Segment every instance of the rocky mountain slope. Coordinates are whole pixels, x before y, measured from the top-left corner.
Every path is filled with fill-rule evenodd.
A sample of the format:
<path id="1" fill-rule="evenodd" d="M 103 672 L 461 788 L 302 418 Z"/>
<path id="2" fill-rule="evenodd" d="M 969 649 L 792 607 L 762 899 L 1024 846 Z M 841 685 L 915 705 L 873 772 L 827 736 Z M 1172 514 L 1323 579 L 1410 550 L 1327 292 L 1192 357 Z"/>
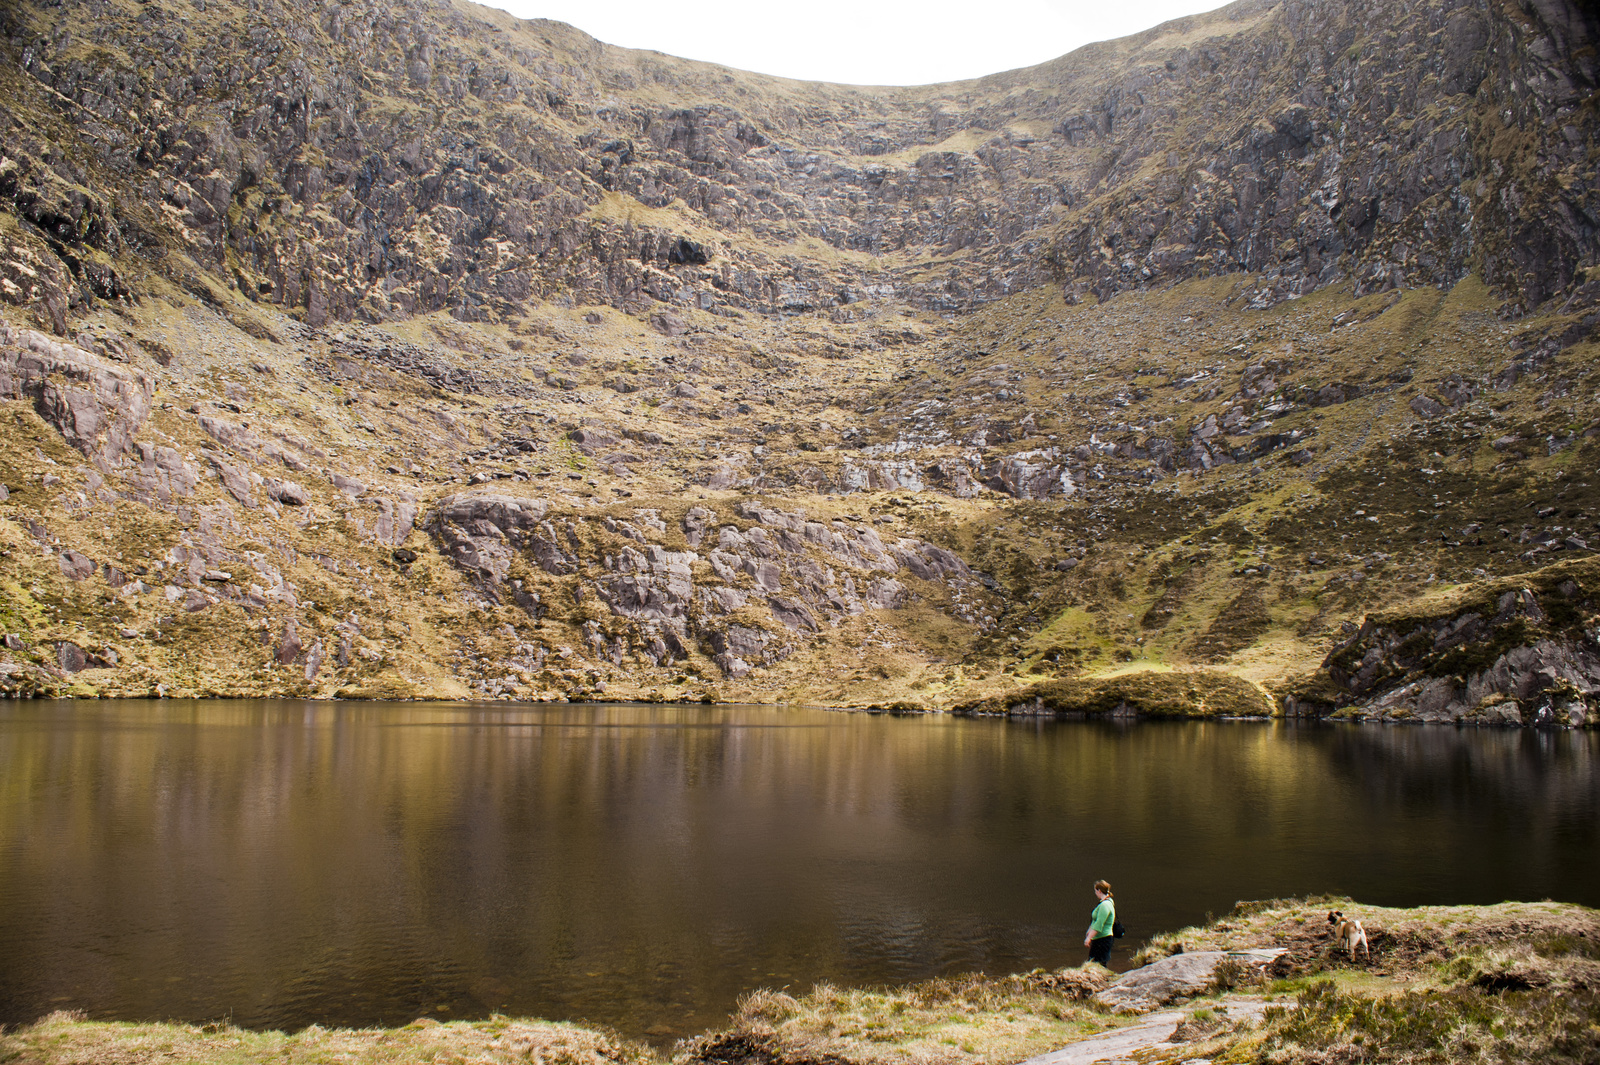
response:
<path id="1" fill-rule="evenodd" d="M 1600 533 L 1595 361 L 1600 289 L 1596 21 L 1564 0 L 1243 2 L 1030 68 L 952 85 L 882 90 L 793 82 L 599 44 L 570 28 L 460 3 L 31 2 L 0 11 L 0 396 L 0 625 L 7 634 L 0 686 L 26 692 L 768 700 L 1009 710 L 1347 713 L 1457 720 L 1581 723 L 1600 713 L 1591 538 Z"/>

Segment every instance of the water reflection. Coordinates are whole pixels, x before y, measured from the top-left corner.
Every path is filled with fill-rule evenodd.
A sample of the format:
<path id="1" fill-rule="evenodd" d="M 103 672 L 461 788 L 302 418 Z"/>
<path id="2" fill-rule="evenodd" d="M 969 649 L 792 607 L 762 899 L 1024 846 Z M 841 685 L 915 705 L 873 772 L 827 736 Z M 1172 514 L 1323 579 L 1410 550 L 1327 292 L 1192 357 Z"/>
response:
<path id="1" fill-rule="evenodd" d="M 602 1020 L 632 1034 L 678 1035 L 718 1022 L 740 991 L 759 985 L 898 982 L 970 968 L 1000 971 L 1080 961 L 1092 879 L 1109 877 L 1135 935 L 1183 925 L 1241 899 L 1333 890 L 1389 905 L 1552 897 L 1600 905 L 1600 824 L 1593 734 L 1194 723 L 1116 726 L 873 717 L 765 707 L 497 706 L 266 702 L 9 704 L 0 719 L 0 1022 L 18 1023 L 63 1006 L 121 1018 L 231 1018 L 252 1027 L 387 1023 L 498 1012 Z"/>

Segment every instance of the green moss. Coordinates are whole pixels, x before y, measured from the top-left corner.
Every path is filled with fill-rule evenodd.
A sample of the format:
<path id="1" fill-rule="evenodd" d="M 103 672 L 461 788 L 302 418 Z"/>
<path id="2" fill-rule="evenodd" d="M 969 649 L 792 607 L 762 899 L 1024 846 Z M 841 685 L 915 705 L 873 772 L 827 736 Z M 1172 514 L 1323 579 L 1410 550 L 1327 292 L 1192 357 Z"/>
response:
<path id="1" fill-rule="evenodd" d="M 1257 686 L 1240 677 L 1214 671 L 1167 672 L 1150 670 L 1097 678 L 1059 679 L 1037 683 L 1010 693 L 959 706 L 954 712 L 980 715 L 1013 712 L 1044 712 L 1066 716 L 1103 716 L 1122 711 L 1150 717 L 1270 716 L 1274 710 L 1266 694 Z"/>

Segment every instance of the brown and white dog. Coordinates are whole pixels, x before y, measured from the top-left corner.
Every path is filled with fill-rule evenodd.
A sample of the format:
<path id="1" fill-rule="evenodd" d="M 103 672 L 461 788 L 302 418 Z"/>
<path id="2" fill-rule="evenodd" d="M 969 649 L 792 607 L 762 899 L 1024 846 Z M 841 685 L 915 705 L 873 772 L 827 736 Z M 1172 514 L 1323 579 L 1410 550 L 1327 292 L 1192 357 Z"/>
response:
<path id="1" fill-rule="evenodd" d="M 1328 917 L 1337 945 L 1343 946 L 1348 950 L 1349 956 L 1353 961 L 1358 945 L 1365 953 L 1370 959 L 1370 948 L 1365 931 L 1360 921 L 1353 918 L 1348 918 L 1339 911 L 1331 911 Z"/>

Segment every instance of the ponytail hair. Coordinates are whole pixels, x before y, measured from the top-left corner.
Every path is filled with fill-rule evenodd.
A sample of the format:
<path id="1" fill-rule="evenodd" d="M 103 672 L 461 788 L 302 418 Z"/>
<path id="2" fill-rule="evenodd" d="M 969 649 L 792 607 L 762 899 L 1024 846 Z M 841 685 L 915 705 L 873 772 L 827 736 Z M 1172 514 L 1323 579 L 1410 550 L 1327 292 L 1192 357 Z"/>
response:
<path id="1" fill-rule="evenodd" d="M 1102 879 L 1096 881 L 1093 886 L 1098 891 L 1109 897 L 1113 896 L 1112 888 L 1108 881 Z"/>

